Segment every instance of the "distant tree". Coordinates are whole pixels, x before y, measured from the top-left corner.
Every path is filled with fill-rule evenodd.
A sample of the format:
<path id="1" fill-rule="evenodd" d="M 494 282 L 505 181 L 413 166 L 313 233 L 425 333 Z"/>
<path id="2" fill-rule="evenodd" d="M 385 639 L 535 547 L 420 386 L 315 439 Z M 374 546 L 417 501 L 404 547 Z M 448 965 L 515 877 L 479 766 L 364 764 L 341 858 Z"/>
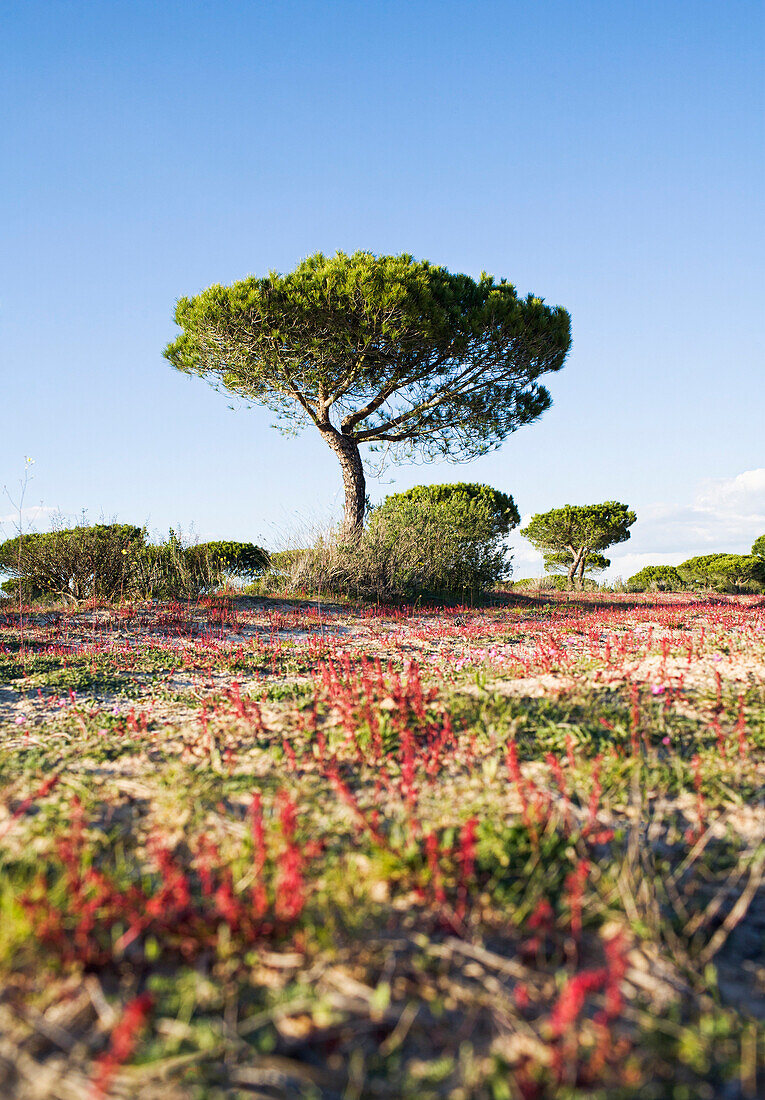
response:
<path id="1" fill-rule="evenodd" d="M 520 532 L 540 551 L 547 557 L 558 557 L 562 562 L 562 556 L 567 555 L 567 578 L 570 587 L 583 588 L 588 556 L 597 554 L 612 545 L 628 540 L 630 536 L 629 527 L 636 522 L 636 515 L 624 504 L 614 501 L 609 501 L 599 504 L 581 506 L 567 505 L 542 514 L 534 515 L 526 528 Z"/>
<path id="2" fill-rule="evenodd" d="M 628 591 L 638 592 L 649 591 L 680 591 L 683 587 L 683 580 L 677 568 L 663 565 L 653 566 L 648 565 L 627 580 Z"/>
<path id="3" fill-rule="evenodd" d="M 750 554 L 754 557 L 764 562 L 765 562 L 765 533 L 755 540 Z"/>
<path id="4" fill-rule="evenodd" d="M 694 557 L 679 565 L 678 569 L 685 583 L 691 587 L 700 588 L 711 588 L 715 590 L 728 592 L 757 591 L 765 585 L 765 563 L 753 555 L 746 555 L 719 553 Z"/>
<path id="5" fill-rule="evenodd" d="M 319 253 L 305 260 L 291 274 L 251 277 L 227 287 L 215 285 L 194 297 L 179 299 L 174 318 L 183 331 L 163 352 L 176 369 L 204 377 L 216 386 L 274 410 L 284 431 L 294 432 L 311 422 L 340 461 L 345 489 L 344 532 L 354 536 L 361 530 L 365 508 L 365 479 L 360 446 L 383 450 L 382 460 L 444 457 L 457 462 L 475 458 L 498 446 L 515 429 L 538 418 L 552 402 L 539 376 L 562 368 L 571 342 L 569 313 L 531 295 L 521 300 L 510 283 L 483 274 L 478 281 L 406 255 L 376 257 L 369 252 L 339 253 L 330 259 Z"/>

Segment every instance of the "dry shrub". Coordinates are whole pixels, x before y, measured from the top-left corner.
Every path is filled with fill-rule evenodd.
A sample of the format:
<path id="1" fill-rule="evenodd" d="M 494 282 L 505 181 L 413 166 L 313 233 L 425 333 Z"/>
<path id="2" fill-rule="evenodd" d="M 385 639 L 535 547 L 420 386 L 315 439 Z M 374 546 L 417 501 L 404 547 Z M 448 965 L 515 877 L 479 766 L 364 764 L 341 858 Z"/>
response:
<path id="1" fill-rule="evenodd" d="M 368 525 L 355 540 L 331 532 L 320 535 L 308 550 L 294 551 L 282 561 L 287 589 L 378 599 L 476 599 L 485 591 L 507 578 L 511 569 L 505 539 L 508 523 L 499 524 L 485 496 L 471 495 L 455 485 L 453 494 L 435 493 L 448 487 L 436 486 L 431 494 L 396 494 L 372 511 Z"/>

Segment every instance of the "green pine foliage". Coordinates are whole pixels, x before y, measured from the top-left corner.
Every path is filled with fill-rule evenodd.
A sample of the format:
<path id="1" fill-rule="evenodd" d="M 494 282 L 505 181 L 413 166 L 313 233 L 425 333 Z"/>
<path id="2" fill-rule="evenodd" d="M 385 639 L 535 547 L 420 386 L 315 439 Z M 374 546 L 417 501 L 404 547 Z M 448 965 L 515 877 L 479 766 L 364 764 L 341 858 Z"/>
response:
<path id="1" fill-rule="evenodd" d="M 229 541 L 214 541 L 198 544 L 187 549 L 186 554 L 190 561 L 208 561 L 211 568 L 219 573 L 222 579 L 234 578 L 251 582 L 268 568 L 270 561 L 268 552 L 252 543 Z"/>
<path id="2" fill-rule="evenodd" d="M 584 573 L 588 566 L 592 569 L 605 568 L 602 551 L 613 545 L 630 539 L 630 528 L 636 521 L 636 514 L 626 505 L 616 501 L 607 501 L 602 503 L 582 506 L 568 505 L 535 515 L 522 533 L 544 556 L 547 567 L 566 567 L 569 587 L 584 588 Z"/>
<path id="3" fill-rule="evenodd" d="M 628 579 L 627 584 L 629 592 L 660 591 L 673 592 L 683 590 L 684 582 L 680 572 L 676 567 L 662 565 L 656 566 L 648 565 L 639 571 Z"/>
<path id="4" fill-rule="evenodd" d="M 446 599 L 473 600 L 510 577 L 511 567 L 506 535 L 520 521 L 513 498 L 486 485 L 460 483 L 452 485 L 422 486 L 389 497 L 371 512 L 366 528 L 358 539 L 325 539 L 299 557 L 292 572 L 294 586 L 377 599 Z"/>
<path id="5" fill-rule="evenodd" d="M 765 564 L 760 558 L 750 555 L 716 553 L 691 558 L 679 565 L 678 570 L 686 586 L 691 588 L 710 589 L 717 591 L 733 593 L 762 591 L 765 586 Z"/>
<path id="6" fill-rule="evenodd" d="M 361 251 L 352 254 L 312 255 L 290 273 L 248 278 L 228 286 L 214 285 L 192 298 L 180 298 L 174 316 L 182 332 L 163 352 L 174 367 L 275 412 L 281 428 L 290 433 L 312 424 L 341 463 L 346 494 L 344 526 L 346 535 L 362 530 L 366 485 L 359 447 L 380 447 L 385 458 L 405 461 L 411 458 L 464 460 L 488 453 L 517 428 L 538 418 L 552 402 L 540 378 L 563 367 L 570 344 L 570 317 L 564 308 L 547 306 L 539 296 L 519 297 L 513 285 L 484 274 L 477 280 L 408 255 L 378 256 Z"/>

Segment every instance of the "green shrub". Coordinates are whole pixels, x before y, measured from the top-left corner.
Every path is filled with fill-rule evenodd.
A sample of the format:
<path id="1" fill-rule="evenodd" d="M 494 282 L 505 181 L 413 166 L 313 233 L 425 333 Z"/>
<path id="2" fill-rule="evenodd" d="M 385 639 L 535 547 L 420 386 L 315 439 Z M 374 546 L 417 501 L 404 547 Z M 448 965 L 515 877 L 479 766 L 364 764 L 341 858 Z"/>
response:
<path id="1" fill-rule="evenodd" d="M 555 574 L 548 574 L 542 578 L 539 584 L 540 589 L 546 591 L 567 591 L 570 587 L 566 576 Z"/>
<path id="2" fill-rule="evenodd" d="M 542 591 L 570 591 L 570 585 L 567 576 L 560 574 L 548 574 L 541 579 L 538 583 L 539 587 Z M 599 587 L 598 584 L 590 578 L 585 577 L 582 583 L 581 591 L 590 592 L 598 591 Z"/>
<path id="3" fill-rule="evenodd" d="M 187 557 L 186 548 L 177 534 L 171 529 L 167 541 L 156 544 L 146 544 L 136 558 L 132 581 L 132 593 L 139 598 L 148 599 L 195 598 L 212 583 L 212 576 L 205 560 L 192 561 Z"/>
<path id="4" fill-rule="evenodd" d="M 39 588 L 29 585 L 29 583 L 17 577 L 13 577 L 0 583 L 0 598 L 12 601 L 17 604 L 21 599 L 25 604 L 35 599 L 39 599 L 45 595 Z"/>
<path id="5" fill-rule="evenodd" d="M 268 555 L 268 565 L 255 579 L 241 590 L 246 594 L 259 595 L 277 591 L 282 592 L 296 587 L 292 577 L 298 569 L 302 559 L 310 552 L 304 548 L 273 552 Z"/>
<path id="6" fill-rule="evenodd" d="M 678 569 L 672 566 L 660 565 L 656 566 L 646 566 L 627 580 L 628 592 L 662 591 L 674 592 L 683 590 L 684 584 L 683 579 Z"/>
<path id="7" fill-rule="evenodd" d="M 215 541 L 195 545 L 187 548 L 185 552 L 190 567 L 200 570 L 209 569 L 210 573 L 217 575 L 221 584 L 233 578 L 246 581 L 252 581 L 269 567 L 270 557 L 266 551 L 252 543 L 228 541 Z"/>
<path id="8" fill-rule="evenodd" d="M 267 567 L 269 559 L 267 552 L 251 543 L 215 542 L 187 547 L 172 529 L 166 542 L 151 545 L 145 541 L 145 531 L 130 525 L 84 525 L 42 534 L 26 534 L 0 544 L 0 568 L 11 576 L 2 584 L 2 591 L 8 597 L 27 600 L 48 595 L 77 601 L 126 597 L 153 598 L 195 598 L 203 592 L 215 589 L 232 576 L 250 579 Z"/>
<path id="9" fill-rule="evenodd" d="M 323 538 L 291 564 L 293 585 L 307 589 L 387 599 L 445 598 L 472 599 L 509 576 L 510 570 L 505 535 L 520 521 L 512 497 L 483 485 L 460 484 L 437 486 L 422 486 L 387 498 L 380 506 L 372 510 L 366 529 L 358 539 L 342 542 L 333 537 Z"/>
<path id="10" fill-rule="evenodd" d="M 726 554 L 717 553 L 691 558 L 677 567 L 685 585 L 692 588 L 711 589 L 721 592 L 737 593 L 746 592 L 761 592 L 765 587 L 765 562 L 753 555 Z"/>
<path id="11" fill-rule="evenodd" d="M 520 523 L 520 516 L 512 496 L 503 493 L 487 485 L 478 483 L 456 483 L 427 486 L 416 486 L 404 492 L 389 496 L 375 511 L 392 511 L 409 502 L 426 506 L 442 505 L 452 510 L 466 535 L 476 533 L 480 538 L 506 536 Z"/>
<path id="12" fill-rule="evenodd" d="M 130 590 L 134 561 L 144 548 L 144 533 L 139 527 L 121 524 L 83 525 L 73 528 L 56 530 L 45 534 L 33 533 L 21 535 L 0 544 L 0 567 L 22 585 L 22 593 L 31 595 L 53 595 L 78 601 L 88 599 L 113 599 Z"/>
<path id="13" fill-rule="evenodd" d="M 269 557 L 267 552 L 251 543 L 227 542 L 222 541 L 185 546 L 180 536 L 171 529 L 166 543 L 145 545 L 135 563 L 134 587 L 136 594 L 146 598 L 196 598 L 203 593 L 219 588 L 233 577 L 251 579 L 268 565 Z"/>

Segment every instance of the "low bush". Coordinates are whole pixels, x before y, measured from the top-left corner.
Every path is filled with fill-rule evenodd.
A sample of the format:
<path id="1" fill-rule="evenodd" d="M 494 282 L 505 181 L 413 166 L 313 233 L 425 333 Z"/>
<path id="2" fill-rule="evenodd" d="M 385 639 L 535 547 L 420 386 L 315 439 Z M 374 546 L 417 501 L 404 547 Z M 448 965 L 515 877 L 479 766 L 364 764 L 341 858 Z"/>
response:
<path id="1" fill-rule="evenodd" d="M 293 586 L 354 596 L 371 596 L 378 599 L 455 598 L 462 600 L 478 598 L 483 592 L 509 578 L 511 569 L 505 535 L 520 521 L 512 497 L 484 485 L 458 484 L 420 487 L 389 497 L 372 511 L 366 528 L 358 539 L 342 541 L 332 536 L 321 537 L 309 551 L 298 554 L 287 563 Z"/>
<path id="2" fill-rule="evenodd" d="M 539 586 L 542 591 L 567 591 L 570 587 L 566 576 L 555 574 L 548 574 L 539 580 Z"/>
<path id="3" fill-rule="evenodd" d="M 206 556 L 189 553 L 193 548 L 185 547 L 180 537 L 171 529 L 167 541 L 157 544 L 146 544 L 136 558 L 132 581 L 132 593 L 140 598 L 149 599 L 196 598 L 203 592 L 213 587 L 215 582 L 215 575 Z"/>
<path id="4" fill-rule="evenodd" d="M 189 563 L 199 563 L 218 575 L 222 583 L 235 579 L 242 581 L 251 581 L 268 569 L 270 562 L 270 556 L 265 550 L 252 543 L 229 541 L 215 541 L 195 545 L 188 548 L 185 553 Z"/>
<path id="5" fill-rule="evenodd" d="M 261 595 L 276 592 L 288 592 L 300 587 L 296 579 L 300 569 L 300 564 L 302 560 L 310 551 L 304 548 L 273 552 L 268 555 L 268 563 L 266 567 L 257 577 L 242 589 L 244 594 Z"/>
<path id="6" fill-rule="evenodd" d="M 569 591 L 571 588 L 567 576 L 560 574 L 548 574 L 542 578 L 538 583 L 539 588 L 543 591 Z M 590 578 L 584 577 L 580 591 L 591 592 L 599 591 L 599 584 Z"/>
<path id="7" fill-rule="evenodd" d="M 266 551 L 250 543 L 216 542 L 187 546 L 177 533 L 171 530 L 167 541 L 157 544 L 146 543 L 146 531 L 134 526 L 119 524 L 84 525 L 42 534 L 24 534 L 0 544 L 0 568 L 11 577 L 1 585 L 6 597 L 26 600 L 49 596 L 80 602 L 92 599 L 114 600 L 121 597 L 156 598 L 193 598 L 220 587 L 232 578 L 251 579 L 268 566 L 269 557 Z"/>
<path id="8" fill-rule="evenodd" d="M 463 534 L 483 539 L 505 537 L 519 524 L 520 516 L 512 496 L 484 484 L 476 483 L 456 483 L 427 486 L 416 486 L 404 492 L 389 496 L 372 514 L 381 512 L 394 513 L 407 504 L 421 505 L 426 507 L 441 506 L 450 511 L 453 519 L 462 524 Z"/>
<path id="9" fill-rule="evenodd" d="M 14 603 L 18 604 L 19 600 L 27 604 L 31 600 L 43 598 L 44 594 L 40 589 L 33 586 L 17 577 L 13 577 L 0 583 L 0 599 L 10 600 Z"/>
<path id="10" fill-rule="evenodd" d="M 22 596 L 51 595 L 78 601 L 88 599 L 113 599 L 130 590 L 136 560 L 144 548 L 144 534 L 139 527 L 121 524 L 97 524 L 55 530 L 51 532 L 23 534 L 0 544 L 0 568 L 11 575 L 11 586 L 17 595 L 21 589 Z"/>
<path id="11" fill-rule="evenodd" d="M 677 568 L 664 565 L 646 566 L 637 573 L 629 578 L 627 582 L 628 592 L 662 591 L 674 592 L 683 590 L 684 584 L 683 579 Z"/>

